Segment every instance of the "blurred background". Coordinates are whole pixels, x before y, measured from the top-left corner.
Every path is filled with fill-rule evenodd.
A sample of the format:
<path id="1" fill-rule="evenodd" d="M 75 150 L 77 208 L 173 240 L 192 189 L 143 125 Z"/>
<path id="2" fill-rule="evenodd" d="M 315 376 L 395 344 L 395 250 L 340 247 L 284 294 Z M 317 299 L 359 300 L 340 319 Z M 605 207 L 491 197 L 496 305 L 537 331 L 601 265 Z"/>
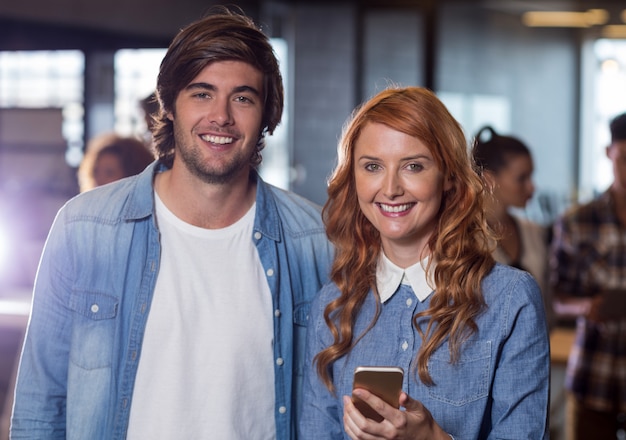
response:
<path id="1" fill-rule="evenodd" d="M 334 164 L 336 144 L 343 124 L 355 106 L 389 84 L 425 86 L 435 91 L 462 125 L 469 139 L 483 124 L 491 124 L 497 131 L 517 136 L 531 148 L 535 163 L 535 197 L 522 214 L 546 226 L 572 203 L 587 200 L 607 187 L 613 176 L 603 148 L 609 143 L 608 122 L 613 115 L 626 111 L 626 4 L 621 0 L 535 1 L 513 0 L 336 0 L 266 1 L 228 1 L 240 7 L 270 36 L 281 62 L 286 88 L 286 111 L 278 131 L 268 141 L 261 172 L 267 181 L 294 191 L 321 204 L 326 200 L 325 182 Z M 0 408 L 21 339 L 38 259 L 56 211 L 79 191 L 75 174 L 89 138 L 111 130 L 123 135 L 145 136 L 147 129 L 140 101 L 153 92 L 160 61 L 174 33 L 219 2 L 203 0 L 111 0 L 104 2 L 77 0 L 1 0 L 0 5 L 0 351 Z"/>

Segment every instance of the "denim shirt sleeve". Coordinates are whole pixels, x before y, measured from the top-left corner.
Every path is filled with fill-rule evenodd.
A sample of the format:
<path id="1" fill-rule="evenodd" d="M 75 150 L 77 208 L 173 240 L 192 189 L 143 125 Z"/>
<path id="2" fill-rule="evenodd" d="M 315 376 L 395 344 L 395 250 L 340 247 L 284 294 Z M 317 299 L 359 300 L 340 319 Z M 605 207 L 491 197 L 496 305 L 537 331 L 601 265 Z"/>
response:
<path id="1" fill-rule="evenodd" d="M 54 438 L 65 438 L 66 379 L 68 370 L 68 350 L 71 333 L 71 314 L 65 301 L 65 295 L 71 288 L 66 274 L 72 273 L 73 261 L 64 246 L 67 238 L 64 223 L 64 211 L 60 211 L 47 240 L 38 271 L 30 319 L 21 360 L 17 384 L 18 396 L 15 401 L 11 429 L 11 439 Z"/>
<path id="2" fill-rule="evenodd" d="M 54 438 L 108 440 L 122 438 L 125 424 L 122 413 L 127 414 L 128 400 L 137 360 L 132 350 L 145 320 L 143 292 L 152 290 L 158 265 L 158 251 L 157 232 L 151 217 L 153 203 L 151 182 L 153 169 L 153 165 L 141 174 L 82 194 L 70 201 L 59 211 L 46 240 L 35 282 L 31 311 L 19 367 L 11 426 L 11 439 Z"/>
<path id="3" fill-rule="evenodd" d="M 506 291 L 501 293 L 511 305 L 502 308 L 507 313 L 502 320 L 501 330 L 503 335 L 495 364 L 491 396 L 490 420 L 485 420 L 485 427 L 488 433 L 484 438 L 493 439 L 508 439 L 512 438 L 525 439 L 548 439 L 549 378 L 550 370 L 549 343 L 546 319 L 540 292 L 537 284 L 527 272 L 522 274 L 506 285 Z"/>

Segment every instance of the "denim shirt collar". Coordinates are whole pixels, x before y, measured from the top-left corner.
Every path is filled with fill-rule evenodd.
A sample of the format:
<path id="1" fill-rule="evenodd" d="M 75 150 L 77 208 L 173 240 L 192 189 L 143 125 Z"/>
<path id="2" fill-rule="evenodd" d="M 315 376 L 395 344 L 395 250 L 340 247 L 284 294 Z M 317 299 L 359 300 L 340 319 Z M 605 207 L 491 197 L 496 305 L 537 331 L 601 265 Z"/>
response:
<path id="1" fill-rule="evenodd" d="M 427 279 L 427 275 L 424 269 L 427 265 L 428 261 L 428 257 L 405 269 L 403 269 L 396 265 L 382 252 L 381 252 L 377 266 L 376 277 L 377 287 L 381 302 L 383 303 L 390 299 L 398 289 L 401 284 L 409 285 L 421 303 L 428 298 L 433 291 L 432 286 L 434 284 Z"/>
<path id="2" fill-rule="evenodd" d="M 151 164 L 135 179 L 130 184 L 134 186 L 129 192 L 128 198 L 121 212 L 122 220 L 135 220 L 147 217 L 153 215 L 155 209 L 153 183 L 155 175 L 168 169 L 165 164 L 157 160 Z M 274 198 L 268 184 L 264 182 L 255 170 L 251 170 L 251 174 L 250 178 L 256 180 L 257 184 L 256 201 L 256 208 L 254 230 L 275 241 L 281 242 L 280 219 Z M 146 198 L 146 194 L 152 195 Z"/>
<path id="3" fill-rule="evenodd" d="M 255 220 L 254 227 L 254 231 L 260 233 L 266 237 L 271 239 L 277 242 L 281 242 L 281 237 L 280 218 L 274 197 L 270 189 L 268 184 L 264 182 L 255 170 L 251 170 L 251 179 L 257 180 L 256 207 Z"/>
<path id="4" fill-rule="evenodd" d="M 125 204 L 121 211 L 121 218 L 126 221 L 131 220 L 136 220 L 153 215 L 155 209 L 153 183 L 156 174 L 169 169 L 157 159 L 143 171 L 139 174 L 137 179 L 132 180 L 132 186 Z M 147 193 L 152 196 L 146 197 Z"/>

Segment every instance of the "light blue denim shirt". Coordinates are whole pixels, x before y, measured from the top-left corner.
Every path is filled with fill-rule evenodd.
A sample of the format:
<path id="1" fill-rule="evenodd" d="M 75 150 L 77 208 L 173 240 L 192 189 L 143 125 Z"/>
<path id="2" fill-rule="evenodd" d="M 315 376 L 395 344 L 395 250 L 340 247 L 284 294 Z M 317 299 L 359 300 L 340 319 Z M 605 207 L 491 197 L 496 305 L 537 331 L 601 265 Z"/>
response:
<path id="1" fill-rule="evenodd" d="M 403 390 L 426 406 L 440 426 L 457 440 L 496 439 L 548 439 L 549 372 L 550 368 L 549 341 L 541 295 L 536 283 L 528 273 L 497 264 L 482 283 L 488 309 L 477 318 L 478 331 L 464 344 L 458 364 L 451 364 L 447 341 L 438 349 L 428 361 L 428 368 L 435 385 L 426 387 L 416 376 L 415 359 L 422 340 L 411 324 L 413 315 L 427 308 L 434 293 L 420 303 L 409 285 L 402 284 L 391 298 L 381 305 L 381 313 L 375 326 L 366 333 L 351 352 L 334 363 L 330 369 L 337 395 L 332 395 L 320 380 L 312 363 L 313 356 L 331 343 L 332 338 L 322 316 L 325 306 L 340 294 L 334 284 L 326 285 L 312 305 L 308 334 L 303 406 L 299 439 L 349 439 L 343 428 L 343 395 L 351 395 L 354 369 L 360 365 L 401 366 L 405 371 Z M 373 318 L 376 299 L 371 291 L 356 322 L 355 334 L 360 335 Z"/>
<path id="2" fill-rule="evenodd" d="M 63 438 L 79 440 L 112 440 L 125 438 L 134 385 L 148 313 L 159 267 L 160 253 L 159 234 L 154 218 L 153 174 L 165 168 L 156 162 L 139 175 L 81 194 L 69 202 L 59 211 L 46 243 L 35 283 L 32 309 L 19 370 L 11 431 L 12 439 L 40 439 Z M 332 256 L 331 246 L 326 238 L 318 207 L 294 194 L 272 187 L 258 178 L 257 205 L 253 236 L 272 294 L 274 311 L 275 407 L 277 439 L 294 439 L 296 429 L 296 405 L 301 396 L 306 318 L 311 301 L 323 284 L 327 282 Z"/>

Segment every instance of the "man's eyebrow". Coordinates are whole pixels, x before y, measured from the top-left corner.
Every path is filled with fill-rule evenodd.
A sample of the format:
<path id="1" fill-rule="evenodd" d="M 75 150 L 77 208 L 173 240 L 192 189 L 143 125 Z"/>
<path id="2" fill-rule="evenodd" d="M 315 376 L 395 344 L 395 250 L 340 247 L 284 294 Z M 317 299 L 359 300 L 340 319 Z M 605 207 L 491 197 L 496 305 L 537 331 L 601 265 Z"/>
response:
<path id="1" fill-rule="evenodd" d="M 217 87 L 209 83 L 201 82 L 196 83 L 192 83 L 187 86 L 185 90 L 205 90 L 216 91 Z M 251 86 L 245 85 L 241 85 L 243 86 L 238 86 L 232 89 L 230 93 L 241 93 L 248 92 L 260 97 L 261 93 L 255 88 Z"/>

